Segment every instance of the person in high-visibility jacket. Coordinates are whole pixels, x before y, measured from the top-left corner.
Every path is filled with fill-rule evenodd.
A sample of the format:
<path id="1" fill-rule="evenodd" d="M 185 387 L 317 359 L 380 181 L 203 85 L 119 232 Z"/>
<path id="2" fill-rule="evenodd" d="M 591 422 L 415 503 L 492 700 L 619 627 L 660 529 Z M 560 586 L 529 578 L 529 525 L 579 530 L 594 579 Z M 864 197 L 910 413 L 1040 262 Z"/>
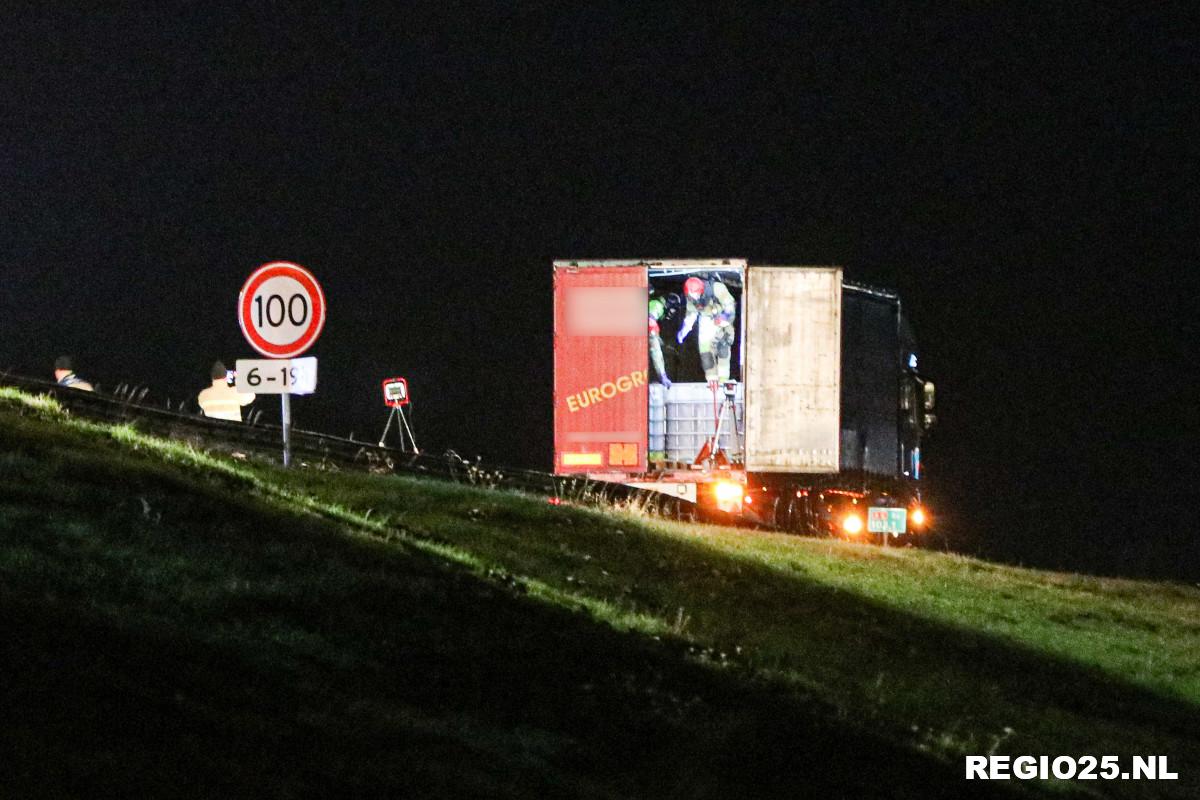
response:
<path id="1" fill-rule="evenodd" d="M 73 361 L 70 356 L 63 355 L 57 358 L 54 365 L 54 376 L 58 385 L 89 392 L 94 391 L 94 386 L 89 382 L 79 377 L 74 371 Z"/>
<path id="2" fill-rule="evenodd" d="M 684 292 L 687 299 L 687 313 L 677 336 L 677 342 L 681 344 L 699 319 L 698 344 L 701 364 L 708 382 L 724 382 L 729 379 L 732 347 L 735 337 L 736 302 L 726 285 L 718 280 L 705 280 L 692 276 L 684 282 Z"/>
<path id="3" fill-rule="evenodd" d="M 212 418 L 242 422 L 241 407 L 248 405 L 256 399 L 256 394 L 238 392 L 228 381 L 228 373 L 224 364 L 218 360 L 212 366 L 210 373 L 212 384 L 199 393 L 197 400 L 204 415 Z"/>
<path id="4" fill-rule="evenodd" d="M 655 369 L 663 386 L 670 389 L 671 383 L 665 367 L 660 326 L 659 322 L 665 313 L 665 305 L 660 298 L 651 298 L 648 304 L 648 320 L 649 328 L 648 332 L 649 350 L 651 362 Z"/>

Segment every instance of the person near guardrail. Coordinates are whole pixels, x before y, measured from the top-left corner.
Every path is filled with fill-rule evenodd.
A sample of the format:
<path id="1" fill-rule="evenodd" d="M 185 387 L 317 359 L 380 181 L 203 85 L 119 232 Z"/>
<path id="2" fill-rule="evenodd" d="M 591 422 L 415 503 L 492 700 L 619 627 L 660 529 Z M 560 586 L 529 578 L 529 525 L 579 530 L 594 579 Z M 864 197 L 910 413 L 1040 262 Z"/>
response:
<path id="1" fill-rule="evenodd" d="M 90 392 L 95 390 L 93 384 L 79 377 L 74 371 L 73 361 L 70 356 L 63 355 L 57 358 L 54 364 L 54 376 L 58 385 Z"/>
<path id="2" fill-rule="evenodd" d="M 210 373 L 212 384 L 200 392 L 197 401 L 204 415 L 211 418 L 242 422 L 241 407 L 248 405 L 256 399 L 256 394 L 238 392 L 231 383 L 231 376 L 223 362 L 217 361 L 212 366 Z"/>

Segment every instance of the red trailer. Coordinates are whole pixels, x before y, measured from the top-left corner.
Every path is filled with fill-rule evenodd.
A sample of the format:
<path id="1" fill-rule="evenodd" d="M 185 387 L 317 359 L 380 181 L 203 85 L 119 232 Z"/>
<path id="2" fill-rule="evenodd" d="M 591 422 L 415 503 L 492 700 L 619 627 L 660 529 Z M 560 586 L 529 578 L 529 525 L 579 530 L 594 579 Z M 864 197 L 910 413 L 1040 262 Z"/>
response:
<path id="1" fill-rule="evenodd" d="M 692 463 L 720 416 L 721 399 L 701 380 L 681 381 L 673 391 L 677 398 L 687 398 L 689 433 L 676 436 L 689 453 L 670 453 L 650 440 L 663 438 L 666 413 L 655 414 L 656 407 L 665 412 L 666 391 L 661 376 L 651 371 L 648 355 L 651 335 L 659 334 L 657 323 L 647 315 L 648 300 L 655 295 L 649 275 L 673 275 L 677 284 L 692 274 L 726 272 L 728 282 L 740 288 L 746 265 L 743 259 L 728 260 L 644 261 L 559 261 L 554 264 L 555 318 L 555 471 L 560 474 L 576 474 L 655 490 L 686 501 L 729 511 L 741 511 L 745 471 L 731 459 L 703 464 Z M 731 412 L 723 438 L 740 437 L 741 431 Z M 670 312 L 677 327 L 681 317 L 682 299 L 675 296 Z"/>
<path id="2" fill-rule="evenodd" d="M 647 327 L 646 320 L 647 270 L 640 265 L 616 266 L 598 269 L 564 267 L 554 271 L 555 303 L 555 465 L 557 473 L 608 473 L 621 477 L 647 471 Z"/>

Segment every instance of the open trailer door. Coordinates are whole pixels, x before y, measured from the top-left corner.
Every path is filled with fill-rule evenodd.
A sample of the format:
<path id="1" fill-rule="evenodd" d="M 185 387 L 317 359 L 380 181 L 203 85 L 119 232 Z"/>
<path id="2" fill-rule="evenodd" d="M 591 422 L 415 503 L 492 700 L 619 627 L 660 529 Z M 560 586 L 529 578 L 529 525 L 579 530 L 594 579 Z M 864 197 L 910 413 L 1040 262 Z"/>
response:
<path id="1" fill-rule="evenodd" d="M 555 473 L 639 473 L 647 470 L 648 416 L 648 282 L 646 266 L 633 263 L 555 261 L 554 270 L 555 335 L 554 340 L 554 376 Z"/>
<path id="2" fill-rule="evenodd" d="M 839 466 L 842 269 L 838 267 L 749 266 L 745 294 L 745 351 L 744 368 L 746 423 L 746 468 L 748 472 L 837 473 Z"/>

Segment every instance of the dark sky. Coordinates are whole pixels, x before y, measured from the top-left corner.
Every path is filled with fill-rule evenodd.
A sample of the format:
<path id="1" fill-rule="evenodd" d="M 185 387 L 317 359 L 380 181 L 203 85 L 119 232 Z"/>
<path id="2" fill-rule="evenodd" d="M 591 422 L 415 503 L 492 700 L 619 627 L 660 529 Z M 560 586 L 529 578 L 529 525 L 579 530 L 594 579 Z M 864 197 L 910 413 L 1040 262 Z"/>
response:
<path id="1" fill-rule="evenodd" d="M 319 345 L 321 391 L 294 404 L 300 426 L 373 438 L 385 422 L 377 381 L 394 373 L 410 377 L 419 441 L 504 463 L 550 468 L 550 259 L 557 257 L 748 257 L 753 262 L 845 265 L 849 278 L 900 289 L 923 346 L 923 370 L 939 384 L 941 425 L 927 447 L 931 484 L 961 543 L 1011 558 L 1106 571 L 1165 572 L 1200 561 L 1190 514 L 1200 497 L 1186 476 L 1197 449 L 1196 374 L 1197 41 L 1192 20 L 1165 12 L 1048 4 L 1031 14 L 1000 4 L 945 4 L 935 11 L 872 4 L 772 13 L 623 4 L 573 11 L 439 4 L 436 12 L 391 8 L 303 13 L 284 3 L 233 11 L 213 2 L 8 12 L 0 30 L 0 368 L 46 377 L 56 354 L 74 352 L 82 374 L 102 384 L 141 383 L 160 401 L 194 398 L 212 360 L 251 356 L 235 323 L 239 285 L 259 263 L 282 258 L 305 264 L 324 283 L 330 318 Z"/>

